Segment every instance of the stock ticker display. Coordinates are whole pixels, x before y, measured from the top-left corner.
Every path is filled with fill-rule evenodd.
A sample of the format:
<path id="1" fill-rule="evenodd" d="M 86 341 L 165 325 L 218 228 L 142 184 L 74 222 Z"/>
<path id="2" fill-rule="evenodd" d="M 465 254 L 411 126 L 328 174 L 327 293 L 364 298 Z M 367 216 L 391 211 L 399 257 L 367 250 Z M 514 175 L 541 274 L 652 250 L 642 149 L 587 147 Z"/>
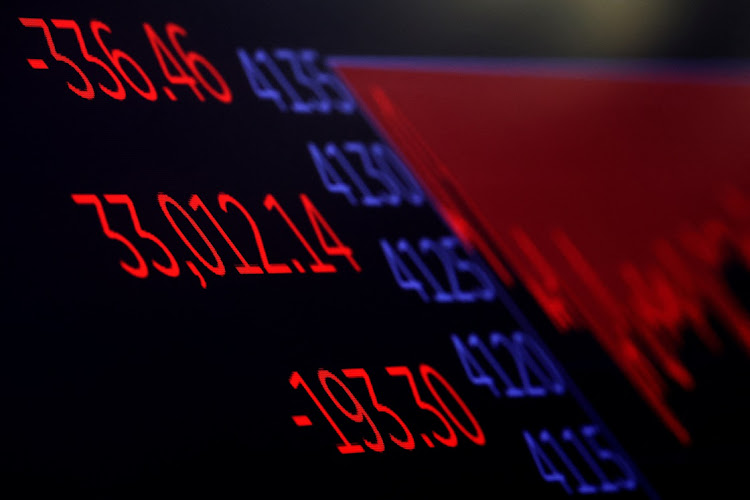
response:
<path id="1" fill-rule="evenodd" d="M 671 498 L 687 493 L 724 498 L 746 488 L 750 362 L 750 69 L 747 63 L 749 8 L 673 2 L 473 2 L 447 2 L 130 2 L 126 4 L 14 2 L 2 6 L 3 171 L 3 328 L 0 364 L 3 421 L 0 450 L 3 498 L 38 498 L 60 493 L 81 498 L 189 497 L 443 497 L 564 498 L 586 494 L 614 498 Z"/>

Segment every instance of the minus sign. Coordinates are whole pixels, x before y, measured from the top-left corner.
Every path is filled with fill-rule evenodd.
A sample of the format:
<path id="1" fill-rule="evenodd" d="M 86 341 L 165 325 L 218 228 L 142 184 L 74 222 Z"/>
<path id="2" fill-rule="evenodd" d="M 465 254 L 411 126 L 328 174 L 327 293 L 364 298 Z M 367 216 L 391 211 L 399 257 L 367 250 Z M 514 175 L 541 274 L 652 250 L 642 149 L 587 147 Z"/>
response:
<path id="1" fill-rule="evenodd" d="M 29 58 L 27 60 L 30 66 L 34 69 L 48 69 L 48 67 L 44 60 L 40 59 L 33 59 Z"/>
<path id="2" fill-rule="evenodd" d="M 292 416 L 292 418 L 296 425 L 300 427 L 310 426 L 313 424 L 312 423 L 308 416 L 304 415 L 294 415 L 296 416 Z"/>

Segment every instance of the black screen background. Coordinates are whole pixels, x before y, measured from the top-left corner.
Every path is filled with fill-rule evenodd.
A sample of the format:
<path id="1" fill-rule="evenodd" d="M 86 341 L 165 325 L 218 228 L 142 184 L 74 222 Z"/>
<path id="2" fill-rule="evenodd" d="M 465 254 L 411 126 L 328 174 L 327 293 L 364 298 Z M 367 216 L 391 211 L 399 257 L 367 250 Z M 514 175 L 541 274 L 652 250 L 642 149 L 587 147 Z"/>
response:
<path id="1" fill-rule="evenodd" d="M 28 2 L 2 5 L 3 172 L 3 277 L 2 394 L 5 419 L 1 453 L 5 487 L 17 497 L 34 497 L 43 492 L 74 492 L 83 497 L 128 497 L 145 494 L 247 495 L 275 487 L 279 494 L 380 495 L 565 495 L 559 486 L 542 483 L 517 429 L 576 425 L 589 421 L 571 400 L 496 400 L 468 382 L 449 341 L 449 333 L 511 331 L 520 327 L 502 304 L 427 304 L 396 287 L 377 243 L 379 238 L 439 237 L 450 232 L 430 207 L 357 208 L 324 190 L 304 143 L 377 139 L 362 115 L 287 115 L 253 96 L 234 53 L 235 48 L 313 47 L 325 55 L 659 58 L 718 59 L 748 57 L 748 6 L 699 2 L 688 8 L 677 2 L 606 2 L 588 2 L 596 16 L 577 15 L 576 5 L 552 7 L 543 2 L 473 3 L 430 2 L 394 3 L 217 2 L 187 5 L 182 2 L 60 5 Z M 696 444 L 690 451 L 679 448 L 588 335 L 558 336 L 522 289 L 514 289 L 514 298 L 658 493 L 667 498 L 684 491 L 730 491 L 742 482 L 730 453 L 747 444 L 747 407 L 741 387 L 749 376 L 745 357 L 734 351 L 717 360 L 689 347 L 686 352 L 703 386 L 676 404 L 696 432 Z M 145 281 L 132 278 L 117 263 L 129 257 L 123 246 L 104 238 L 92 208 L 72 204 L 70 193 L 129 193 L 145 229 L 158 235 L 181 262 L 192 257 L 169 226 L 156 203 L 156 193 L 164 191 L 184 205 L 195 192 L 217 213 L 215 193 L 227 192 L 242 202 L 258 221 L 271 256 L 305 258 L 280 220 L 260 207 L 265 193 L 273 193 L 301 228 L 305 219 L 296 194 L 306 192 L 345 242 L 351 246 L 364 272 L 355 274 L 343 258 L 334 262 L 341 272 L 331 275 L 206 276 L 209 286 L 203 291 L 184 266 L 175 280 L 153 272 Z M 288 386 L 289 373 L 299 371 L 323 400 L 325 394 L 313 384 L 316 369 L 364 368 L 371 374 L 379 396 L 420 432 L 436 425 L 414 409 L 404 385 L 385 376 L 383 366 L 405 364 L 415 369 L 422 361 L 431 364 L 451 382 L 483 425 L 489 443 L 482 449 L 463 439 L 457 447 L 344 456 L 336 451 L 337 438 L 303 392 Z M 40 31 L 21 27 L 18 16 L 75 19 L 83 27 L 94 17 L 113 28 L 106 40 L 133 56 L 156 83 L 162 75 L 140 26 L 147 21 L 159 30 L 170 20 L 189 30 L 185 46 L 201 53 L 214 63 L 233 90 L 234 101 L 226 106 L 209 98 L 201 104 L 188 89 L 177 90 L 178 101 L 147 102 L 130 90 L 124 103 L 99 94 L 86 102 L 66 88 L 76 74 L 59 64 L 46 71 L 30 71 L 26 57 L 51 59 Z M 652 34 L 648 42 L 608 37 L 606 26 L 639 5 L 645 16 L 633 24 Z M 252 249 L 245 221 L 221 214 L 225 230 Z M 107 210 L 111 226 L 136 240 L 123 207 Z M 58 51 L 83 64 L 72 37 L 54 35 Z M 315 420 L 311 428 L 295 428 L 289 416 L 305 413 Z M 358 437 L 369 431 L 334 415 L 348 434 Z M 156 247 L 145 246 L 145 260 L 162 258 Z M 84 27 L 90 50 L 97 47 Z M 104 76 L 91 68 L 92 82 Z"/>

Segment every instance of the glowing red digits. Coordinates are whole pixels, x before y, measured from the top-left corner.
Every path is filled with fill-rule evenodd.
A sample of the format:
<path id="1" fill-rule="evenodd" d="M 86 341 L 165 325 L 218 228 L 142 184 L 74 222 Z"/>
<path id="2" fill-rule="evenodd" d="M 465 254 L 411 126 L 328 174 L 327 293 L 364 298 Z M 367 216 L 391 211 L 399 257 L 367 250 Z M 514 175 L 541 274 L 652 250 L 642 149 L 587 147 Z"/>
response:
<path id="1" fill-rule="evenodd" d="M 115 84 L 116 88 L 112 90 L 99 83 L 99 88 L 105 93 L 111 97 L 118 100 L 124 100 L 126 96 L 125 88 L 120 80 L 114 72 L 102 61 L 89 53 L 84 41 L 81 30 L 77 23 L 72 20 L 52 19 L 52 24 L 59 29 L 69 29 L 74 31 L 82 54 L 86 60 L 99 66 L 106 71 Z M 93 88 L 92 95 L 93 97 Z"/>
<path id="2" fill-rule="evenodd" d="M 240 202 L 228 194 L 218 193 L 217 202 L 222 211 L 228 213 L 230 205 L 239 210 L 250 226 L 260 257 L 260 265 L 249 263 L 208 207 L 196 193 L 189 198 L 189 205 L 192 211 L 204 214 L 234 253 L 239 261 L 235 268 L 239 274 L 292 274 L 292 268 L 285 263 L 270 263 L 260 230 L 254 219 Z M 218 276 L 226 276 L 226 268 L 222 257 L 193 217 L 182 205 L 165 193 L 158 193 L 157 202 L 167 220 L 187 248 L 205 267 Z M 110 204 L 126 206 L 137 236 L 158 246 L 166 258 L 150 260 L 155 269 L 166 276 L 175 277 L 180 276 L 180 268 L 174 255 L 156 235 L 143 229 L 131 198 L 124 194 L 103 194 L 103 198 Z M 127 246 L 136 259 L 135 265 L 121 261 L 122 268 L 136 277 L 143 278 L 149 276 L 145 259 L 128 238 L 110 228 L 100 199 L 94 194 L 73 194 L 72 199 L 78 204 L 94 205 L 106 236 Z M 336 268 L 331 264 L 322 261 L 318 254 L 273 195 L 269 194 L 264 199 L 265 209 L 278 213 L 312 258 L 309 268 L 316 273 L 336 272 Z M 335 245 L 323 245 L 329 254 L 346 256 L 359 269 L 351 254 L 351 249 L 343 245 L 307 198 L 302 194 L 303 203 L 313 225 L 322 241 L 324 230 L 334 241 Z M 202 287 L 206 287 L 205 279 L 192 261 L 183 261 L 190 271 L 198 277 Z M 202 249 L 193 236 L 192 243 L 185 234 L 187 226 L 183 221 L 187 222 L 205 245 Z M 294 257 L 291 262 L 299 273 L 306 273 L 306 268 Z M 183 220 L 178 224 L 174 217 L 175 209 L 182 215 Z"/>
<path id="3" fill-rule="evenodd" d="M 263 274 L 263 269 L 259 266 L 249 264 L 211 213 L 196 193 L 190 199 L 189 204 L 193 210 L 197 211 L 200 207 L 219 232 L 242 263 L 234 268 L 241 274 Z"/>
<path id="4" fill-rule="evenodd" d="M 195 221 L 179 203 L 164 193 L 160 193 L 157 198 L 160 206 L 165 216 L 183 242 L 203 265 L 217 275 L 222 276 L 226 273 L 225 267 L 222 260 L 213 246 Z M 168 209 L 168 205 L 175 207 L 191 225 L 195 231 L 201 238 L 213 255 L 216 264 L 212 264 L 205 259 L 189 241 L 185 235 L 180 229 Z"/>
<path id="5" fill-rule="evenodd" d="M 174 256 L 167 248 L 162 241 L 158 239 L 155 235 L 142 229 L 141 225 L 136 213 L 134 205 L 129 196 L 125 195 L 105 194 L 104 199 L 111 204 L 120 204 L 124 205 L 128 208 L 136 233 L 142 238 L 153 242 L 163 251 L 169 261 L 169 266 L 160 265 L 155 259 L 151 261 L 152 265 L 159 271 L 164 274 L 171 277 L 175 277 L 179 276 L 179 269 L 178 264 Z"/>
<path id="6" fill-rule="evenodd" d="M 166 30 L 168 36 L 172 44 L 177 52 L 204 88 L 215 98 L 221 102 L 228 104 L 232 102 L 232 94 L 230 89 L 223 77 L 218 71 L 205 57 L 195 51 L 185 52 L 177 39 L 177 36 L 186 37 L 188 33 L 185 29 L 174 23 L 167 23 Z M 203 66 L 212 76 L 219 88 L 218 90 L 211 86 L 206 80 L 198 69 L 198 65 Z"/>
<path id="7" fill-rule="evenodd" d="M 200 101 L 205 101 L 205 98 L 198 88 L 196 79 L 188 75 L 175 57 L 153 28 L 147 23 L 143 23 L 143 27 L 158 61 L 163 73 L 168 81 L 175 85 L 188 85 Z M 172 74 L 167 67 L 166 60 L 175 68 L 177 74 Z"/>
<path id="8" fill-rule="evenodd" d="M 91 30 L 101 49 L 126 81 L 136 92 L 149 101 L 155 101 L 157 98 L 156 90 L 152 82 L 141 67 L 136 63 L 134 59 L 120 49 L 109 50 L 104 43 L 101 36 L 100 31 L 104 31 L 107 33 L 111 33 L 110 27 L 98 20 L 92 20 L 90 24 Z M 128 75 L 124 71 L 121 60 L 129 63 L 139 74 L 146 86 L 145 90 L 138 87 Z"/>
<path id="9" fill-rule="evenodd" d="M 326 393 L 342 413 L 355 422 L 362 422 L 366 419 L 376 437 L 376 442 L 373 443 L 364 438 L 363 440 L 366 446 L 374 451 L 380 452 L 384 451 L 384 443 L 380 433 L 369 416 L 360 403 L 342 381 L 328 370 L 321 369 L 317 371 L 319 379 Z M 339 385 L 354 404 L 356 411 L 353 413 L 344 408 L 335 396 L 329 387 L 328 380 L 332 380 Z"/>
<path id="10" fill-rule="evenodd" d="M 71 91 L 72 91 L 84 99 L 94 99 L 94 89 L 90 81 L 77 65 L 68 58 L 57 52 L 53 41 L 51 35 L 49 28 L 44 20 L 37 18 L 19 18 L 19 21 L 26 27 L 42 29 L 47 42 L 48 47 L 53 58 L 58 61 L 66 64 L 76 71 L 83 81 L 85 88 L 81 89 L 68 82 L 67 84 Z"/>
<path id="11" fill-rule="evenodd" d="M 352 266 L 358 273 L 362 269 L 353 257 L 353 253 L 351 249 L 343 244 L 309 198 L 303 193 L 299 195 L 314 230 L 322 247 L 327 254 L 333 256 L 345 256 Z M 323 229 L 335 244 L 330 246 L 325 240 L 322 229 Z"/>
<path id="12" fill-rule="evenodd" d="M 224 212 L 228 212 L 228 204 L 232 205 L 240 211 L 246 219 L 250 225 L 258 248 L 263 267 L 269 274 L 287 274 L 292 272 L 290 268 L 285 264 L 274 264 L 269 262 L 265 248 L 257 225 L 247 210 L 235 199 L 229 195 L 221 192 L 218 196 L 218 202 L 220 207 Z"/>
<path id="13" fill-rule="evenodd" d="M 227 104 L 232 102 L 232 93 L 227 83 L 219 71 L 202 55 L 194 51 L 184 51 L 178 38 L 188 37 L 187 30 L 174 23 L 167 23 L 165 27 L 172 49 L 166 44 L 149 23 L 143 23 L 143 28 L 165 78 L 173 85 L 188 85 L 200 101 L 205 101 L 205 97 L 199 88 L 199 84 L 216 99 Z M 150 101 L 156 101 L 158 96 L 155 86 L 143 69 L 133 58 L 120 49 L 111 50 L 105 45 L 101 32 L 112 33 L 111 27 L 100 21 L 95 19 L 90 21 L 90 29 L 98 45 L 120 75 L 139 95 Z M 73 30 L 82 55 L 85 60 L 98 66 L 106 72 L 114 84 L 114 89 L 98 83 L 101 90 L 114 99 L 121 100 L 126 99 L 126 91 L 121 79 L 105 62 L 91 54 L 86 46 L 81 29 L 76 21 L 65 19 L 51 19 L 55 28 Z M 57 52 L 48 26 L 43 19 L 18 17 L 19 21 L 26 27 L 42 29 L 50 52 L 55 60 L 66 64 L 76 72 L 83 81 L 83 88 L 66 82 L 71 91 L 86 99 L 93 99 L 95 95 L 94 86 L 78 65 L 68 58 Z M 126 63 L 138 73 L 143 84 L 139 86 L 125 71 L 122 63 Z M 45 60 L 29 58 L 28 63 L 33 69 L 48 69 Z M 164 93 L 174 102 L 177 98 L 170 87 L 163 86 Z M 188 67 L 193 76 L 183 67 Z M 210 75 L 208 81 L 205 75 Z"/>
<path id="14" fill-rule="evenodd" d="M 337 446 L 338 449 L 342 454 L 363 453 L 365 449 L 360 445 L 355 443 L 351 443 L 345 436 L 341 430 L 336 424 L 307 384 L 303 380 L 299 373 L 295 371 L 290 377 L 289 381 L 293 388 L 297 389 L 301 385 L 308 394 L 342 441 L 344 443 Z"/>
<path id="15" fill-rule="evenodd" d="M 447 447 L 457 447 L 458 437 L 449 420 L 476 445 L 482 446 L 486 444 L 486 439 L 483 431 L 475 417 L 455 390 L 442 375 L 429 365 L 420 364 L 420 373 L 426 385 L 442 409 L 444 413 L 421 399 L 412 371 L 407 366 L 392 366 L 384 368 L 391 377 L 405 377 L 417 407 L 434 415 L 442 424 L 445 429 L 445 433 L 431 432 L 431 438 L 426 432 L 419 435 L 428 447 L 434 448 L 433 438 Z M 374 442 L 363 439 L 365 446 L 376 452 L 384 452 L 385 444 L 380 431 L 371 417 L 349 387 L 330 371 L 325 369 L 318 369 L 318 376 L 321 384 L 330 399 L 339 410 L 352 421 L 359 423 L 367 422 L 375 438 Z M 378 401 L 371 378 L 365 369 L 360 368 L 342 369 L 345 378 L 363 380 L 373 407 L 380 414 L 389 415 L 402 430 L 396 433 L 388 433 L 390 440 L 401 448 L 407 450 L 414 450 L 416 446 L 415 436 L 394 410 Z M 302 385 L 345 444 L 337 446 L 342 453 L 362 453 L 363 447 L 346 439 L 341 430 L 301 378 L 297 372 L 293 372 L 290 382 L 294 388 Z M 469 420 L 470 427 L 464 426 L 449 407 L 435 387 L 435 379 L 442 387 L 441 391 L 446 391 Z M 298 427 L 307 427 L 312 425 L 306 415 L 292 415 L 292 419 Z M 341 390 L 349 398 L 354 406 L 353 410 L 345 408 L 337 396 L 341 397 Z M 331 386 L 332 381 L 338 388 Z"/>
<path id="16" fill-rule="evenodd" d="M 120 260 L 120 265 L 125 271 L 138 278 L 145 278 L 149 275 L 145 260 L 130 241 L 122 235 L 110 229 L 102 204 L 98 197 L 92 194 L 72 194 L 71 197 L 76 204 L 83 205 L 89 204 L 95 206 L 104 234 L 109 238 L 118 241 L 125 245 L 131 251 L 137 262 L 137 266 L 132 266 L 124 261 Z"/>
<path id="17" fill-rule="evenodd" d="M 389 434 L 390 439 L 396 444 L 402 448 L 412 451 L 415 447 L 415 441 L 412 434 L 403 421 L 398 415 L 389 408 L 377 401 L 373 386 L 369 376 L 364 369 L 357 368 L 355 369 L 344 369 L 342 371 L 347 378 L 360 378 L 364 380 L 374 408 L 378 411 L 390 415 L 402 428 L 406 437 L 405 439 L 398 439 L 393 434 Z"/>
<path id="18" fill-rule="evenodd" d="M 432 434 L 434 438 L 446 446 L 453 447 L 457 446 L 458 442 L 457 436 L 454 430 L 450 425 L 447 419 L 433 406 L 423 401 L 419 395 L 413 375 L 408 367 L 404 366 L 392 366 L 386 368 L 387 373 L 392 376 L 401 376 L 406 377 L 413 395 L 415 401 L 418 407 L 434 414 L 441 422 L 448 432 L 447 436 L 442 436 L 433 430 Z"/>
<path id="19" fill-rule="evenodd" d="M 294 224 L 283 209 L 278 203 L 274 196 L 268 193 L 264 201 L 265 206 L 269 211 L 275 209 L 276 209 L 297 237 L 314 260 L 314 263 L 310 265 L 311 271 L 318 273 L 327 273 L 336 272 L 336 268 L 331 264 L 323 263 L 317 254 L 312 248 L 308 242 L 300 232 L 296 225 Z"/>
<path id="20" fill-rule="evenodd" d="M 425 364 L 421 364 L 420 371 L 422 377 L 429 390 L 444 412 L 458 429 L 472 441 L 476 444 L 482 446 L 487 442 L 482 429 L 474 416 L 452 386 L 433 368 Z M 469 432 L 458 420 L 446 405 L 435 389 L 429 377 L 437 379 L 441 384 L 450 394 L 463 411 L 470 421 L 474 429 L 474 433 Z"/>

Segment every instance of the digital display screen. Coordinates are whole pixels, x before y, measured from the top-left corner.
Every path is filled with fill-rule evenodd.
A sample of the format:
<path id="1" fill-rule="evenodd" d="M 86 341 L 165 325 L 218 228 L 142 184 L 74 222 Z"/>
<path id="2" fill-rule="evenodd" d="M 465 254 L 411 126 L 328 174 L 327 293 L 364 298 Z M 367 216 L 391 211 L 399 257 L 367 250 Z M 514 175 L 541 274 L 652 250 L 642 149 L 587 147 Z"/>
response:
<path id="1" fill-rule="evenodd" d="M 4 424 L 0 442 L 5 498 L 38 498 L 63 494 L 79 498 L 301 496 L 566 498 L 585 494 L 618 498 L 673 498 L 687 493 L 723 497 L 743 488 L 750 407 L 744 390 L 750 379 L 750 66 L 747 61 L 750 8 L 674 2 L 471 2 L 130 2 L 126 4 L 15 2 L 3 4 L 4 194 L 2 393 Z"/>

